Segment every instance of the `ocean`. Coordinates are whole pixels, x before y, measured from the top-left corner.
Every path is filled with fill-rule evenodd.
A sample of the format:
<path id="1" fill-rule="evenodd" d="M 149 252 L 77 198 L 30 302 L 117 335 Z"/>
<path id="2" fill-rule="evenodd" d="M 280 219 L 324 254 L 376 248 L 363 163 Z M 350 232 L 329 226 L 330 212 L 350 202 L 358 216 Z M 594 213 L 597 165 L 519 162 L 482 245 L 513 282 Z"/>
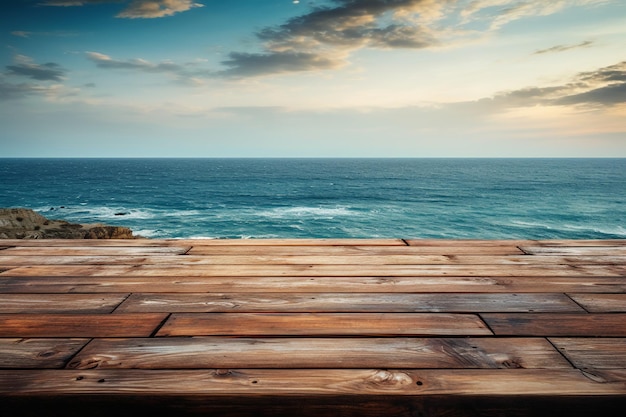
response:
<path id="1" fill-rule="evenodd" d="M 34 209 L 46 217 L 78 223 L 102 223 L 130 227 L 135 234 L 150 238 L 368 238 L 515 239 L 599 239 L 626 238 L 626 159 L 0 159 L 0 207 L 24 207 Z"/>

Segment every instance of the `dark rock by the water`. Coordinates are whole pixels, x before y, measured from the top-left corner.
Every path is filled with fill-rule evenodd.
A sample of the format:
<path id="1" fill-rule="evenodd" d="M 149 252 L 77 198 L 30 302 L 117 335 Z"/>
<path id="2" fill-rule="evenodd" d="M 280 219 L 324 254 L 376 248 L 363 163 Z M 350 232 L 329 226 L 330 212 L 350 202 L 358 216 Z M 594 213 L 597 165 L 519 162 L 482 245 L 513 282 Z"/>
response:
<path id="1" fill-rule="evenodd" d="M 131 229 L 125 227 L 96 224 L 89 225 L 85 224 L 74 224 L 66 221 L 49 219 L 32 210 L 24 208 L 0 208 L 0 239 L 136 239 Z"/>

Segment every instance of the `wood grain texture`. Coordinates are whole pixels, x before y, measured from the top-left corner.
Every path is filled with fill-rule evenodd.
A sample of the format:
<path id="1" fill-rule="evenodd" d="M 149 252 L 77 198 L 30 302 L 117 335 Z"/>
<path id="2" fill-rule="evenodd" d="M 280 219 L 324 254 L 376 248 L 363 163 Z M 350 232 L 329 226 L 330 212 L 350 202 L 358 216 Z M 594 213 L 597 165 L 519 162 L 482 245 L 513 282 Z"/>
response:
<path id="1" fill-rule="evenodd" d="M 571 369 L 571 365 L 543 338 L 494 339 L 490 338 L 237 338 L 203 337 L 180 338 L 163 337 L 147 339 L 143 338 L 125 339 L 98 339 L 92 342 L 69 363 L 68 367 L 78 369 L 109 368 L 160 369 L 263 368 L 294 368 L 298 369 L 313 368 L 359 369 L 376 367 L 383 368 L 447 368 L 451 369 L 494 368 Z"/>
<path id="2" fill-rule="evenodd" d="M 140 263 L 133 265 L 44 265 L 14 267 L 8 264 L 3 266 L 11 269 L 0 274 L 0 276 L 48 276 L 52 277 L 65 276 L 165 276 L 190 277 L 208 277 L 212 276 L 231 277 L 296 276 L 321 277 L 327 276 L 350 277 L 366 276 L 387 277 L 420 277 L 473 276 L 508 277 L 526 276 L 539 277 L 549 276 L 558 277 L 626 276 L 626 268 L 619 265 L 593 265 L 577 267 L 559 264 L 543 265 L 482 265 L 478 267 L 470 265 L 313 265 L 306 264 L 298 265 L 187 265 L 183 268 L 173 264 L 158 266 Z"/>
<path id="3" fill-rule="evenodd" d="M 173 313 L 158 332 L 156 336 L 183 336 L 206 335 L 241 336 L 384 336 L 456 335 L 460 336 L 483 335 L 493 334 L 476 315 L 468 314 L 388 313 L 238 313 Z"/>
<path id="4" fill-rule="evenodd" d="M 622 245 L 611 246 L 603 245 L 596 246 L 582 245 L 580 246 L 521 246 L 520 248 L 524 253 L 532 255 L 552 255 L 561 256 L 565 255 L 576 256 L 626 256 L 626 246 Z M 577 241 L 574 245 L 578 245 Z"/>
<path id="5" fill-rule="evenodd" d="M 234 292 L 243 293 L 324 293 L 457 293 L 461 292 L 500 293 L 621 293 L 626 292 L 626 280 L 621 277 L 426 277 L 229 277 L 115 276 L 97 276 L 13 277 L 6 275 L 0 275 L 0 293 L 132 293 L 137 292 L 172 293 L 230 293 Z"/>
<path id="6" fill-rule="evenodd" d="M 551 342 L 578 368 L 587 370 L 592 369 L 626 369 L 626 338 L 556 338 L 550 338 Z"/>
<path id="7" fill-rule="evenodd" d="M 43 339 L 5 338 L 0 338 L 0 368 L 5 369 L 41 369 L 64 368 L 67 362 L 82 348 L 88 343 L 90 339 L 49 338 Z"/>
<path id="8" fill-rule="evenodd" d="M 384 370 L 376 369 L 342 370 L 270 369 L 248 370 L 185 370 L 97 369 L 93 370 L 41 370 L 29 372 L 10 370 L 0 370 L 0 394 L 12 397 L 30 395 L 114 394 L 121 396 L 207 396 L 257 397 L 264 396 L 284 397 L 295 396 L 379 395 L 390 396 L 476 395 L 505 396 L 535 395 L 544 396 L 600 396 L 604 398 L 626 395 L 626 372 L 618 371 L 599 374 L 605 377 L 603 381 L 595 381 L 579 370 L 536 370 L 532 369 L 462 370 Z"/>
<path id="9" fill-rule="evenodd" d="M 521 294 L 449 293 L 445 294 L 387 293 L 225 293 L 134 293 L 129 297 L 116 309 L 116 313 L 121 312 L 437 312 L 460 313 L 491 312 L 583 312 L 584 310 L 564 294 Z"/>
<path id="10" fill-rule="evenodd" d="M 524 255 L 524 252 L 513 245 L 499 246 L 469 245 L 457 246 L 449 245 L 429 245 L 417 246 L 395 245 L 386 246 L 368 245 L 307 246 L 299 245 L 272 246 L 222 245 L 194 245 L 187 255 L 218 256 L 235 256 L 239 255 L 256 256 L 390 256 L 394 255 L 433 256 L 460 255 L 482 255 L 486 256 L 497 255 Z"/>
<path id="11" fill-rule="evenodd" d="M 364 265 L 465 265 L 474 267 L 482 265 L 589 265 L 603 265 L 626 264 L 626 256 L 549 256 L 539 255 L 535 256 L 521 255 L 435 255 L 407 254 L 365 255 L 279 255 L 271 254 L 243 255 L 198 255 L 156 254 L 132 255 L 133 251 L 128 254 L 97 254 L 99 248 L 86 248 L 91 250 L 81 254 L 31 254 L 27 255 L 6 253 L 0 257 L 0 265 L 22 266 L 61 265 L 167 265 L 176 264 L 182 266 L 199 265 Z"/>
<path id="12" fill-rule="evenodd" d="M 22 416 L 60 415 L 71 416 L 203 415 L 236 416 L 449 416 L 552 416 L 556 410 L 566 416 L 621 415 L 626 405 L 626 253 L 626 240 L 597 241 L 589 240 L 492 241 L 411 239 L 203 240 L 139 240 L 90 240 L 0 241 L 0 407 Z"/>
<path id="13" fill-rule="evenodd" d="M 167 317 L 167 314 L 157 313 L 130 313 L 127 314 L 0 314 L 0 337 L 7 337 L 11 338 L 18 337 L 65 337 L 69 338 L 96 337 L 149 337 Z"/>
<path id="14" fill-rule="evenodd" d="M 480 315 L 496 335 L 509 336 L 578 336 L 601 337 L 626 337 L 626 314 L 557 314 L 535 313 L 520 314 L 514 313 L 486 313 Z"/>
<path id="15" fill-rule="evenodd" d="M 621 293 L 619 294 L 569 294 L 571 298 L 588 311 L 592 313 L 602 313 L 619 312 L 626 313 L 626 294 Z"/>
<path id="16" fill-rule="evenodd" d="M 21 313 L 28 314 L 51 313 L 110 313 L 123 301 L 127 298 L 129 294 L 100 294 L 96 296 L 92 294 L 0 294 L 0 313 Z"/>

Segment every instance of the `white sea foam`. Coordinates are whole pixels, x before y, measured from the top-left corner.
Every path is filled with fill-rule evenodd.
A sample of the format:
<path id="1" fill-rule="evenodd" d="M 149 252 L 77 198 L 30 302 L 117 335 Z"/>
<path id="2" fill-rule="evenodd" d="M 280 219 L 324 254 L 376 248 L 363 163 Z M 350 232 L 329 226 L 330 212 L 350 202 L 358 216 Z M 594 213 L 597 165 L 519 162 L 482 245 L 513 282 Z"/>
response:
<path id="1" fill-rule="evenodd" d="M 552 226 L 542 223 L 526 221 L 516 220 L 512 220 L 511 223 L 512 225 L 524 228 L 535 228 L 552 229 Z"/>
<path id="2" fill-rule="evenodd" d="M 622 227 L 623 226 L 618 226 L 614 228 L 600 227 L 586 226 L 578 225 L 564 224 L 563 227 L 564 230 L 583 232 L 591 232 L 604 234 L 609 235 L 626 236 L 626 228 Z"/>
<path id="3" fill-rule="evenodd" d="M 296 207 L 290 207 L 278 208 L 257 212 L 256 214 L 264 217 L 281 219 L 282 218 L 333 218 L 339 216 L 352 216 L 357 215 L 357 212 L 353 211 L 346 207 L 313 207 L 300 206 Z"/>

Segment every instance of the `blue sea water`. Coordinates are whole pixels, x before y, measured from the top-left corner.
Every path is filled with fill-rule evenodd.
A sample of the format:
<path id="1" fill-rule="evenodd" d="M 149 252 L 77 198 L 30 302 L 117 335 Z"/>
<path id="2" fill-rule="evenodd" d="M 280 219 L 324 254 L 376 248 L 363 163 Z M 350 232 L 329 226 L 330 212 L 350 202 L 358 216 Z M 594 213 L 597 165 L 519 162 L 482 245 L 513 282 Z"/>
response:
<path id="1" fill-rule="evenodd" d="M 551 238 L 584 239 L 626 238 L 626 159 L 0 159 L 0 207 L 25 207 L 34 209 L 49 218 L 81 223 L 104 223 L 130 227 L 138 235 L 153 238 L 406 238 L 547 239 Z"/>

